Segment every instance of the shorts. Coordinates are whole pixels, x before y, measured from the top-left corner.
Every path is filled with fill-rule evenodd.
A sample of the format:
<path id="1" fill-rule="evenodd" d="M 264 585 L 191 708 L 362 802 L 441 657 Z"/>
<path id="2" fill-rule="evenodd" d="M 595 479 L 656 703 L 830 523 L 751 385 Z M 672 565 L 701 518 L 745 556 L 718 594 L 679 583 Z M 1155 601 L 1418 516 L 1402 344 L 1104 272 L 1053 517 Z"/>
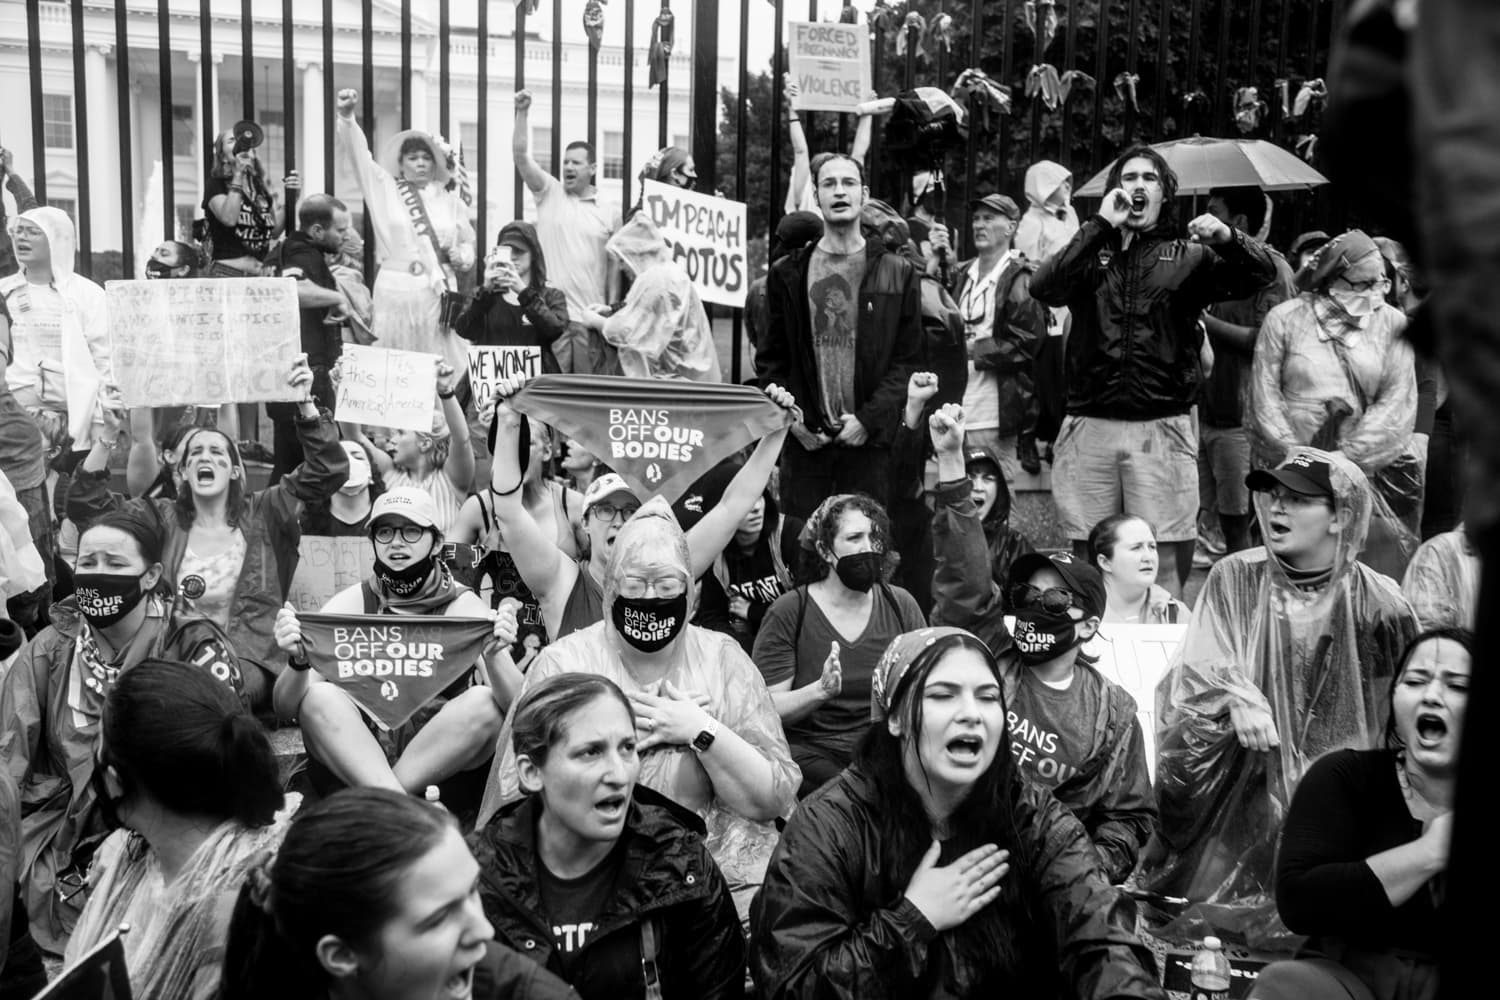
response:
<path id="1" fill-rule="evenodd" d="M 1072 415 L 1065 417 L 1054 446 L 1052 485 L 1062 533 L 1071 541 L 1085 541 L 1096 523 L 1120 511 L 1141 517 L 1152 525 L 1160 542 L 1177 542 L 1196 539 L 1199 496 L 1197 419 L 1192 413 L 1141 421 L 1127 421 Z"/>
<path id="2" fill-rule="evenodd" d="M 1249 432 L 1246 428 L 1218 428 L 1200 424 L 1200 445 L 1198 456 L 1200 507 L 1222 515 L 1243 516 L 1250 514 L 1250 491 L 1244 482 L 1251 470 L 1251 448 Z"/>

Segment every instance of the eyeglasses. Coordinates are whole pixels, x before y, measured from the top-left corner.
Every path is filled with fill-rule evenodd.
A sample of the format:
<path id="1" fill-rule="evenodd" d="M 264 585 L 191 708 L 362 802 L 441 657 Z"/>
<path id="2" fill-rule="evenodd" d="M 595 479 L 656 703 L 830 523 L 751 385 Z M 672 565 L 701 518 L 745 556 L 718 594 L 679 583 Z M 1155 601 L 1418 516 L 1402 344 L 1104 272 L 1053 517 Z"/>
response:
<path id="1" fill-rule="evenodd" d="M 1342 277 L 1334 279 L 1335 284 L 1356 292 L 1367 292 L 1377 290 L 1384 291 L 1390 287 L 1389 281 L 1386 277 L 1382 276 L 1363 282 L 1354 282 Z"/>
<path id="2" fill-rule="evenodd" d="M 1283 487 L 1264 492 L 1268 505 L 1278 505 L 1284 509 L 1301 508 L 1309 507 L 1318 505 L 1332 507 L 1332 502 L 1328 497 L 1299 494 Z"/>
<path id="3" fill-rule="evenodd" d="M 613 521 L 618 515 L 623 520 L 629 520 L 639 509 L 639 504 L 630 504 L 618 506 L 608 502 L 598 502 L 591 509 L 599 518 L 607 522 Z"/>
<path id="4" fill-rule="evenodd" d="M 1018 609 L 1039 606 L 1045 612 L 1051 614 L 1060 614 L 1075 606 L 1075 595 L 1065 588 L 1052 588 L 1042 589 L 1029 584 L 1017 584 L 1010 589 L 1010 604 L 1012 609 Z"/>
<path id="5" fill-rule="evenodd" d="M 667 576 L 654 579 L 626 576 L 621 582 L 618 595 L 632 599 L 644 598 L 649 594 L 659 599 L 674 599 L 681 596 L 686 591 L 686 582 L 678 576 Z"/>
<path id="6" fill-rule="evenodd" d="M 405 524 L 398 527 L 393 525 L 386 524 L 377 526 L 372 533 L 376 543 L 387 544 L 393 541 L 399 532 L 401 540 L 408 544 L 414 544 L 420 541 L 427 529 L 421 526 L 413 524 Z"/>

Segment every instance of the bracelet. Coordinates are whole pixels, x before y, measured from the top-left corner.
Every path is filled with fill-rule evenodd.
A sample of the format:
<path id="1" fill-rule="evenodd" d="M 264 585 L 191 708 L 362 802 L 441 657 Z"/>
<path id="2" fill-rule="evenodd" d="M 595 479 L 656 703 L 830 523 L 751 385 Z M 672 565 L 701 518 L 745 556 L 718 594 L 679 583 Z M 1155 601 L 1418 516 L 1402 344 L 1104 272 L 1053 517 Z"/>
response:
<path id="1" fill-rule="evenodd" d="M 498 491 L 491 487 L 491 492 L 494 496 L 503 497 L 513 495 L 519 491 L 524 484 L 524 476 L 518 482 L 516 486 L 506 491 Z"/>
<path id="2" fill-rule="evenodd" d="M 439 398 L 445 400 L 455 398 L 456 390 L 445 392 L 439 390 L 437 394 Z"/>
<path id="3" fill-rule="evenodd" d="M 788 118 L 788 123 L 800 123 L 801 121 L 800 117 L 793 116 Z"/>

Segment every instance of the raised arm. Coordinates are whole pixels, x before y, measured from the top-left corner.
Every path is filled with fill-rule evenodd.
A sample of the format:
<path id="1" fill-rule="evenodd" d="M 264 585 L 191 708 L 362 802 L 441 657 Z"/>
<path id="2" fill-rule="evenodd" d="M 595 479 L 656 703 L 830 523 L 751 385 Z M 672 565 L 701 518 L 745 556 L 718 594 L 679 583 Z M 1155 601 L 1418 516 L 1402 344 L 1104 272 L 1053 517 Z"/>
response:
<path id="1" fill-rule="evenodd" d="M 335 111 L 336 134 L 363 195 L 367 199 L 373 198 L 374 194 L 393 181 L 389 173 L 376 162 L 370 150 L 368 139 L 356 120 L 354 112 L 358 99 L 358 92 L 352 89 L 343 89 L 338 92 Z"/>
<path id="2" fill-rule="evenodd" d="M 524 182 L 534 195 L 540 195 L 547 185 L 549 175 L 542 170 L 533 157 L 530 150 L 529 113 L 532 103 L 532 96 L 529 90 L 524 89 L 514 94 L 515 114 L 512 141 L 512 149 L 515 166 Z"/>
<path id="3" fill-rule="evenodd" d="M 788 132 L 794 159 L 786 200 L 787 211 L 793 211 L 800 207 L 801 194 L 811 179 L 810 150 L 798 110 L 792 107 L 792 103 L 800 93 L 800 88 L 789 72 L 784 77 L 784 102 L 788 125 Z"/>
<path id="4" fill-rule="evenodd" d="M 288 384 L 298 391 L 300 397 L 294 426 L 304 453 L 304 460 L 267 491 L 281 491 L 304 503 L 320 501 L 332 496 L 347 481 L 349 473 L 349 459 L 339 442 L 338 429 L 332 418 L 321 413 L 311 395 L 313 377 L 305 354 L 298 354 L 288 378 Z"/>
<path id="5" fill-rule="evenodd" d="M 130 411 L 129 422 L 131 443 L 126 468 L 126 481 L 127 491 L 130 496 L 142 496 L 155 480 L 160 471 L 160 453 L 154 437 L 153 412 L 147 406 Z M 1 378 L 4 370 L 0 370 Z"/>
<path id="6" fill-rule="evenodd" d="M 475 468 L 475 457 L 470 439 L 467 419 L 455 396 L 455 385 L 461 375 L 444 360 L 437 361 L 437 392 L 450 436 L 450 450 L 444 466 L 444 473 L 461 493 L 467 493 L 473 480 Z"/>

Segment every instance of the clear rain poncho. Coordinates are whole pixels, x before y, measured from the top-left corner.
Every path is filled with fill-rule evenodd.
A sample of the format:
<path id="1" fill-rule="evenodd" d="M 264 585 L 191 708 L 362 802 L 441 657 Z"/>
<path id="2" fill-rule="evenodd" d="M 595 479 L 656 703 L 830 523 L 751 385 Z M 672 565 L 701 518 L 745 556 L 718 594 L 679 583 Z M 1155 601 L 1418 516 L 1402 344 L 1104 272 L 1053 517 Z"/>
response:
<path id="1" fill-rule="evenodd" d="M 683 267 L 674 261 L 672 248 L 645 212 L 638 212 L 609 241 L 606 248 L 634 277 L 622 307 L 605 321 L 603 338 L 618 349 L 623 374 L 633 377 L 680 377 L 700 381 L 723 381 L 710 324 L 700 297 Z"/>
<path id="2" fill-rule="evenodd" d="M 1458 627 L 1473 630 L 1477 627 L 1476 613 L 1480 586 L 1480 560 L 1477 550 L 1468 537 L 1465 527 L 1461 525 L 1454 530 L 1436 535 L 1424 542 L 1411 559 L 1402 582 L 1402 589 L 1413 609 L 1421 628 L 1425 630 L 1446 627 Z"/>
<path id="3" fill-rule="evenodd" d="M 1146 890 L 1193 901 L 1179 914 L 1146 911 L 1154 932 L 1170 939 L 1217 934 L 1259 948 L 1283 948 L 1295 941 L 1277 914 L 1274 896 L 1274 853 L 1281 825 L 1297 783 L 1313 761 L 1334 749 L 1376 747 L 1387 719 L 1390 681 L 1417 624 L 1396 583 L 1357 561 L 1371 517 L 1371 492 L 1362 473 L 1344 456 L 1298 447 L 1287 458 L 1306 453 L 1330 463 L 1338 518 L 1344 526 L 1331 572 L 1319 585 L 1294 584 L 1284 564 L 1264 547 L 1229 556 L 1213 566 L 1170 670 L 1157 687 L 1158 749 L 1155 785 L 1160 816 L 1159 833 L 1142 862 L 1138 882 Z M 1230 720 L 1230 707 L 1238 704 L 1270 711 L 1281 745 L 1265 753 L 1242 748 Z M 1268 532 L 1264 505 L 1257 505 L 1263 534 Z"/>

